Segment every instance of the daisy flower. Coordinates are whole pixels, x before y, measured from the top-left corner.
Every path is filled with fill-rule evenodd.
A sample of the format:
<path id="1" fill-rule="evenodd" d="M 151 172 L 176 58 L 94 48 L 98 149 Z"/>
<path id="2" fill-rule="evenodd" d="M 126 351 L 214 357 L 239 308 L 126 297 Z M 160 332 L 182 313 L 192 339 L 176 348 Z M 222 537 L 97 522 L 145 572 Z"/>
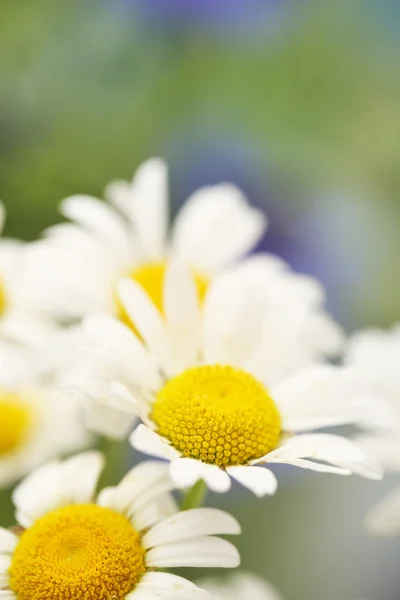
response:
<path id="1" fill-rule="evenodd" d="M 35 296 L 35 289 L 29 287 L 30 275 L 28 278 L 27 259 L 28 245 L 16 240 L 0 237 L 0 336 L 4 339 L 8 339 L 30 345 L 34 345 L 47 330 L 43 312 L 39 310 Z M 6 213 L 4 205 L 0 201 L 0 236 L 3 230 Z"/>
<path id="2" fill-rule="evenodd" d="M 158 306 L 162 307 L 162 285 L 166 266 L 172 257 L 178 257 L 189 265 L 195 275 L 199 296 L 203 295 L 210 279 L 221 269 L 239 258 L 253 248 L 265 231 L 266 220 L 260 210 L 250 207 L 241 191 L 231 184 L 223 184 L 200 189 L 187 200 L 169 231 L 169 211 L 167 167 L 161 159 L 151 159 L 140 166 L 131 182 L 117 181 L 109 185 L 106 191 L 107 202 L 85 195 L 77 195 L 64 199 L 60 211 L 71 222 L 57 225 L 48 230 L 45 240 L 33 245 L 30 254 L 30 274 L 38 294 L 38 304 L 57 315 L 77 317 L 96 311 L 102 311 L 128 319 L 116 295 L 116 284 L 122 276 L 128 276 L 143 286 Z"/>
<path id="3" fill-rule="evenodd" d="M 372 393 L 382 406 L 382 418 L 371 423 L 368 419 L 363 425 L 370 431 L 357 437 L 357 441 L 370 452 L 374 453 L 381 463 L 386 471 L 390 473 L 400 473 L 400 325 L 396 325 L 392 330 L 388 331 L 374 329 L 358 332 L 350 339 L 346 357 L 346 362 L 375 375 L 375 380 Z M 367 526 L 372 532 L 383 535 L 400 535 L 400 488 L 380 503 L 367 518 Z"/>
<path id="4" fill-rule="evenodd" d="M 240 528 L 235 519 L 223 511 L 205 508 L 178 512 L 170 495 L 171 484 L 165 464 L 149 461 L 133 468 L 117 486 L 104 489 L 95 497 L 96 484 L 103 465 L 103 456 L 96 452 L 87 452 L 62 462 L 52 462 L 32 474 L 15 491 L 13 495 L 18 526 L 13 532 L 0 528 L 0 598 L 7 600 L 110 600 L 142 600 L 156 598 L 168 600 L 211 600 L 210 594 L 185 579 L 159 570 L 178 567 L 236 567 L 239 563 L 239 556 L 235 546 L 215 534 L 239 534 Z"/>
<path id="5" fill-rule="evenodd" d="M 223 580 L 219 579 L 206 579 L 199 582 L 199 585 L 207 590 L 212 596 L 214 600 L 242 600 L 246 599 L 257 600 L 282 600 L 282 596 L 278 592 L 273 586 L 257 576 L 249 573 L 237 573 L 228 578 Z"/>
<path id="6" fill-rule="evenodd" d="M 131 404 L 144 422 L 132 433 L 131 442 L 137 450 L 171 461 L 170 473 L 177 487 L 189 487 L 202 478 L 214 491 L 225 492 L 231 487 L 231 476 L 260 496 L 274 493 L 277 483 L 272 471 L 259 467 L 263 464 L 286 463 L 309 469 L 346 475 L 355 472 L 372 477 L 381 477 L 378 468 L 369 462 L 364 452 L 348 439 L 332 434 L 310 432 L 316 429 L 355 421 L 361 417 L 363 384 L 354 369 L 322 365 L 311 367 L 277 379 L 277 373 L 285 372 L 289 342 L 294 334 L 296 319 L 290 319 L 285 323 L 266 311 L 259 286 L 247 285 L 249 281 L 233 275 L 218 278 L 211 286 L 200 309 L 194 280 L 189 271 L 176 262 L 167 270 L 164 293 L 164 318 L 141 286 L 130 280 L 121 281 L 119 288 L 121 301 L 140 335 L 110 315 L 96 315 L 85 320 L 86 335 L 92 340 L 87 349 L 100 357 L 103 365 L 113 364 L 120 374 L 107 384 L 113 394 L 108 401 Z M 95 390 L 80 383 L 84 392 L 95 397 Z M 298 341 L 295 335 L 294 345 L 298 351 Z M 236 284 L 232 289 L 232 276 Z"/>
<path id="7" fill-rule="evenodd" d="M 81 408 L 76 399 L 63 397 L 56 387 L 45 382 L 33 366 L 36 357 L 35 353 L 10 342 L 0 342 L 0 487 L 6 486 L 24 476 L 36 467 L 52 457 L 80 449 L 88 442 L 88 433 L 83 424 Z"/>

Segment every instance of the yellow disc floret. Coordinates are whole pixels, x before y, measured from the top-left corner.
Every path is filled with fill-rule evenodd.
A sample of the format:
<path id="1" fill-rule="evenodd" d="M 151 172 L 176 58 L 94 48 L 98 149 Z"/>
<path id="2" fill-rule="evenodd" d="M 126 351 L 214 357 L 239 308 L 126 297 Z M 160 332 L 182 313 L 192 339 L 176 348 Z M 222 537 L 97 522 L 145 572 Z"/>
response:
<path id="1" fill-rule="evenodd" d="M 167 267 L 167 263 L 159 262 L 145 264 L 131 271 L 127 276 L 142 286 L 160 312 L 163 313 L 163 292 L 164 280 Z M 207 291 L 208 283 L 206 278 L 196 273 L 193 273 L 199 297 L 200 302 L 202 302 Z M 133 326 L 130 319 L 119 299 L 117 300 L 118 309 L 118 315 L 120 319 L 131 326 Z"/>
<path id="2" fill-rule="evenodd" d="M 141 546 L 140 537 L 126 517 L 110 509 L 94 505 L 73 505 L 56 510 L 37 520 L 32 527 L 23 532 L 14 553 L 10 569 L 10 587 L 19 600 L 122 600 L 134 587 L 145 570 L 144 559 L 144 551 Z"/>
<path id="3" fill-rule="evenodd" d="M 0 458 L 17 450 L 24 442 L 29 431 L 32 419 L 31 410 L 26 404 L 20 401 L 18 397 L 7 392 L 0 391 Z"/>
<path id="4" fill-rule="evenodd" d="M 240 369 L 221 365 L 193 367 L 166 383 L 157 396 L 153 408 L 152 417 L 158 428 L 158 433 L 170 441 L 184 456 L 198 459 L 208 463 L 215 464 L 222 468 L 234 465 L 242 465 L 253 459 L 260 458 L 276 447 L 280 436 L 280 415 L 266 388 L 250 374 Z"/>

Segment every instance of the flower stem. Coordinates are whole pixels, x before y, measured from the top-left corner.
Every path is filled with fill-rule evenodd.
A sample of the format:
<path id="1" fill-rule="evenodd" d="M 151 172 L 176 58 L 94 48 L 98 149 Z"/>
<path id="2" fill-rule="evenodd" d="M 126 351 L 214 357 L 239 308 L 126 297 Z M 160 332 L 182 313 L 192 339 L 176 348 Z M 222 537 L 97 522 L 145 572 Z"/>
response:
<path id="1" fill-rule="evenodd" d="M 207 486 L 204 481 L 200 479 L 188 490 L 184 493 L 181 503 L 181 510 L 186 510 L 200 507 L 202 506 L 208 491 Z"/>

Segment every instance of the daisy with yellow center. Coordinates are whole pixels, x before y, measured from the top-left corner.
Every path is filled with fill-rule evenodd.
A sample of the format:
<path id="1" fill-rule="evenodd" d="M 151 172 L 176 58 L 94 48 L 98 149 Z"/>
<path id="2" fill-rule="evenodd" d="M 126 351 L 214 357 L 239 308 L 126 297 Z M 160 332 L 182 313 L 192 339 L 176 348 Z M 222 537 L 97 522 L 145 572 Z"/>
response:
<path id="1" fill-rule="evenodd" d="M 50 463 L 28 477 L 15 491 L 13 495 L 18 525 L 18 535 L 0 528 L 0 597 L 9 600 L 83 600 L 142 600 L 155 597 L 167 600 L 211 600 L 211 595 L 184 578 L 156 570 L 178 567 L 236 567 L 239 563 L 239 556 L 235 547 L 228 542 L 215 536 L 219 534 L 239 534 L 240 527 L 234 518 L 222 511 L 214 509 L 196 509 L 179 512 L 169 492 L 172 486 L 166 465 L 158 462 L 147 461 L 132 469 L 117 486 L 103 489 L 95 499 L 95 489 L 103 462 L 102 454 L 89 452 L 64 461 Z"/>
<path id="2" fill-rule="evenodd" d="M 106 188 L 106 202 L 86 195 L 77 195 L 64 200 L 61 207 L 62 214 L 71 221 L 47 230 L 45 239 L 33 245 L 30 254 L 30 277 L 37 290 L 37 299 L 41 306 L 57 315 L 78 317 L 102 310 L 126 320 L 126 315 L 117 297 L 116 288 L 119 279 L 125 275 L 143 286 L 160 309 L 165 269 L 171 258 L 178 257 L 190 266 L 198 281 L 199 295 L 203 294 L 208 282 L 220 270 L 244 255 L 256 245 L 266 229 L 266 220 L 261 211 L 251 207 L 240 190 L 227 183 L 197 190 L 186 202 L 169 229 L 169 210 L 167 166 L 162 160 L 155 158 L 147 161 L 139 167 L 132 181 L 116 181 Z"/>
<path id="3" fill-rule="evenodd" d="M 73 398 L 64 398 L 55 386 L 45 385 L 33 365 L 38 355 L 11 343 L 0 342 L 0 488 L 8 485 L 24 476 L 34 468 L 55 455 L 80 449 L 87 443 L 89 437 L 81 416 L 81 408 Z"/>
<path id="4" fill-rule="evenodd" d="M 119 366 L 121 376 L 108 381 L 115 398 L 130 404 L 144 422 L 132 433 L 131 442 L 135 448 L 149 454 L 170 460 L 170 474 L 178 487 L 189 487 L 202 478 L 214 491 L 225 492 L 230 488 L 230 477 L 242 483 L 258 495 L 271 494 L 276 490 L 276 479 L 271 471 L 258 465 L 283 462 L 318 471 L 348 474 L 355 472 L 371 477 L 381 477 L 380 471 L 354 443 L 344 437 L 323 433 L 308 433 L 315 429 L 357 421 L 362 413 L 360 398 L 364 389 L 356 371 L 325 365 L 304 369 L 294 375 L 278 378 L 288 368 L 286 350 L 294 335 L 296 352 L 291 354 L 294 363 L 299 344 L 294 329 L 302 326 L 305 317 L 302 310 L 284 325 L 278 319 L 272 326 L 257 281 L 252 285 L 248 274 L 226 274 L 213 282 L 200 309 L 195 281 L 188 269 L 174 262 L 165 276 L 163 316 L 140 285 L 126 279 L 120 285 L 120 299 L 139 333 L 139 337 L 121 322 L 106 315 L 93 316 L 84 321 L 89 353 Z"/>

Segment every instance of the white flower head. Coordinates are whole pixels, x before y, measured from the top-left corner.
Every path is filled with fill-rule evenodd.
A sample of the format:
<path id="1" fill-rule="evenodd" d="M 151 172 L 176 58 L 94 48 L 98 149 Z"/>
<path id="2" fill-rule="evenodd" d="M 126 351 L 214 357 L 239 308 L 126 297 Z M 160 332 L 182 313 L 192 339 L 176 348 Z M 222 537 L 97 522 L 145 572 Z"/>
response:
<path id="1" fill-rule="evenodd" d="M 212 596 L 214 600 L 282 600 L 282 597 L 274 587 L 269 583 L 257 576 L 249 573 L 240 572 L 224 579 L 204 579 L 199 582 L 200 587 L 206 589 Z"/>
<path id="2" fill-rule="evenodd" d="M 93 312 L 103 311 L 123 318 L 127 317 L 117 299 L 116 284 L 121 277 L 128 276 L 144 286 L 156 304 L 161 305 L 162 284 L 167 263 L 174 257 L 183 260 L 195 273 L 200 294 L 214 274 L 252 249 L 265 231 L 266 220 L 261 211 L 251 207 L 240 190 L 230 184 L 222 184 L 200 189 L 189 198 L 169 230 L 169 209 L 167 167 L 161 159 L 153 158 L 142 164 L 136 172 L 132 182 L 118 181 L 109 185 L 106 191 L 107 202 L 85 195 L 78 195 L 64 199 L 61 211 L 71 222 L 57 225 L 47 231 L 46 239 L 34 245 L 30 253 L 30 275 L 38 291 L 38 303 L 56 315 L 78 317 Z"/>
<path id="3" fill-rule="evenodd" d="M 55 456 L 80 449 L 87 444 L 89 438 L 87 430 L 83 423 L 81 405 L 73 398 L 64 397 L 56 387 L 44 382 L 34 365 L 36 354 L 26 348 L 7 342 L 0 342 L 0 489 L 19 479 L 44 462 Z"/>
<path id="4" fill-rule="evenodd" d="M 0 528 L 0 597 L 9 600 L 43 600 L 57 598 L 61 600 L 108 600 L 112 598 L 120 600 L 140 600 L 155 598 L 170 600 L 212 600 L 208 593 L 185 579 L 159 570 L 180 567 L 236 567 L 240 561 L 236 548 L 229 542 L 216 536 L 220 534 L 239 534 L 241 529 L 235 519 L 223 511 L 207 508 L 179 512 L 169 492 L 172 486 L 166 465 L 159 462 L 147 461 L 133 468 L 116 487 L 105 488 L 95 498 L 95 490 L 103 462 L 102 454 L 88 451 L 63 462 L 52 462 L 32 474 L 14 492 L 13 497 L 19 529 L 17 534 Z"/>
<path id="5" fill-rule="evenodd" d="M 122 376 L 108 382 L 109 387 L 135 410 L 144 422 L 132 434 L 131 443 L 138 450 L 170 461 L 170 474 L 178 487 L 189 487 L 202 478 L 214 491 L 225 492 L 231 487 L 231 476 L 260 496 L 274 493 L 277 483 L 273 473 L 259 465 L 285 463 L 304 468 L 347 475 L 354 472 L 371 477 L 380 478 L 380 469 L 350 440 L 336 435 L 309 432 L 316 429 L 357 421 L 360 417 L 362 383 L 353 369 L 323 365 L 307 367 L 292 375 L 282 375 L 292 370 L 299 348 L 294 319 L 285 320 L 278 310 L 275 317 L 268 312 L 258 286 L 242 285 L 241 274 L 236 277 L 236 285 L 231 288 L 233 273 L 228 275 L 228 287 L 219 278 L 212 284 L 200 310 L 195 283 L 188 269 L 179 263 L 173 263 L 168 269 L 165 280 L 163 316 L 141 286 L 130 280 L 121 281 L 119 288 L 121 300 L 138 333 L 109 315 L 99 315 L 88 318 L 84 323 L 86 335 L 92 340 L 88 350 L 118 368 Z M 301 312 L 299 332 L 308 318 Z"/>

